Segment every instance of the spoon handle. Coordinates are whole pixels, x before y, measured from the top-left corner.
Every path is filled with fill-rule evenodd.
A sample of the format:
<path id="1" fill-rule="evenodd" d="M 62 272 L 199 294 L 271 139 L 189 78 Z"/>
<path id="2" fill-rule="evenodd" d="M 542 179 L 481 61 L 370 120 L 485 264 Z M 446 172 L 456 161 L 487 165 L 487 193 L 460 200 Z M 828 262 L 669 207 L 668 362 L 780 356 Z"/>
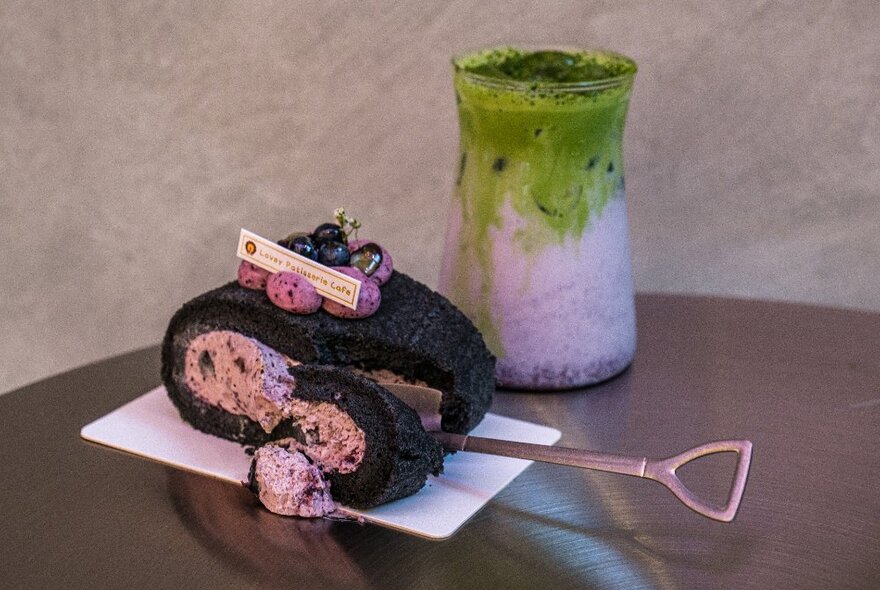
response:
<path id="1" fill-rule="evenodd" d="M 731 522 L 738 510 L 744 491 L 750 464 L 752 445 L 750 441 L 740 440 L 715 441 L 701 445 L 667 459 L 655 460 L 644 457 L 636 458 L 569 448 L 508 441 L 442 432 L 431 432 L 433 436 L 448 450 L 472 452 L 518 458 L 646 478 L 659 482 L 666 487 L 687 506 L 699 514 L 723 522 Z M 676 474 L 676 469 L 700 457 L 723 452 L 735 452 L 738 456 L 736 469 L 726 504 L 720 508 L 699 498 L 683 484 Z"/>

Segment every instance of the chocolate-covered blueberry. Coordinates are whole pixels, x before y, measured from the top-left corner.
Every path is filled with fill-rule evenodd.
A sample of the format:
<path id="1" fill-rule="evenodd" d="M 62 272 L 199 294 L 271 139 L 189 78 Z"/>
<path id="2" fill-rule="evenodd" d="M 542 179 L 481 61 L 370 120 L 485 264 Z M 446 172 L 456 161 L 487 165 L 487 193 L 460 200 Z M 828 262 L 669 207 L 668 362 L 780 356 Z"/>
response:
<path id="1" fill-rule="evenodd" d="M 306 235 L 301 235 L 293 238 L 286 247 L 290 250 L 297 254 L 313 260 L 318 260 L 318 249 L 311 238 Z"/>
<path id="2" fill-rule="evenodd" d="M 350 259 L 350 252 L 348 248 L 344 243 L 335 241 L 329 241 L 321 243 L 318 247 L 317 261 L 326 266 L 348 266 Z"/>
<path id="3" fill-rule="evenodd" d="M 347 240 L 342 228 L 340 225 L 332 223 L 323 223 L 314 230 L 311 236 L 314 242 L 319 245 L 325 242 L 339 242 L 344 244 Z"/>
<path id="4" fill-rule="evenodd" d="M 284 238 L 276 242 L 283 247 L 288 248 L 290 244 L 295 238 L 303 236 L 311 236 L 308 232 L 299 231 L 291 233 Z"/>

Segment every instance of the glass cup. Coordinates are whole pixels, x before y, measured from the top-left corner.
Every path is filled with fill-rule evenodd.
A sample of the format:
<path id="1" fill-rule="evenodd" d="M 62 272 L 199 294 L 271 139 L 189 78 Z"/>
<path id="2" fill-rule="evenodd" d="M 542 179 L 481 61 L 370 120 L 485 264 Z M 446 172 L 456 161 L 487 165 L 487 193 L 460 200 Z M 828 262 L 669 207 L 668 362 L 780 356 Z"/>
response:
<path id="1" fill-rule="evenodd" d="M 622 372 L 632 361 L 636 343 L 634 301 L 624 185 L 622 138 L 636 64 L 627 57 L 607 51 L 575 50 L 525 50 L 502 46 L 453 58 L 454 78 L 460 130 L 460 148 L 454 200 L 450 209 L 439 288 L 475 323 L 498 360 L 496 377 L 503 388 L 546 390 L 573 388 L 599 382 Z"/>

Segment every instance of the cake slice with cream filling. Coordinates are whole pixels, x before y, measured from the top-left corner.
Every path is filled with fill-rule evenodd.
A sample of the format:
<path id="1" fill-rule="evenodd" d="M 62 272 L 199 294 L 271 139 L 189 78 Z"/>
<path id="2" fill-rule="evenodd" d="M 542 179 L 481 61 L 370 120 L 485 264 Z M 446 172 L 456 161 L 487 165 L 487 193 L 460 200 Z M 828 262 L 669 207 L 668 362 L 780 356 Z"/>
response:
<path id="1" fill-rule="evenodd" d="M 186 421 L 204 432 L 258 448 L 248 484 L 271 511 L 316 517 L 338 503 L 363 509 L 415 493 L 424 485 L 428 475 L 441 472 L 443 453 L 441 446 L 424 430 L 415 412 L 366 375 L 393 375 L 395 380 L 422 383 L 443 391 L 443 430 L 465 433 L 478 423 L 488 409 L 494 389 L 494 360 L 471 322 L 443 297 L 396 270 L 382 286 L 382 304 L 371 316 L 351 321 L 323 311 L 306 315 L 288 312 L 273 304 L 264 292 L 234 282 L 204 294 L 185 304 L 172 318 L 162 346 L 162 376 L 170 397 Z"/>

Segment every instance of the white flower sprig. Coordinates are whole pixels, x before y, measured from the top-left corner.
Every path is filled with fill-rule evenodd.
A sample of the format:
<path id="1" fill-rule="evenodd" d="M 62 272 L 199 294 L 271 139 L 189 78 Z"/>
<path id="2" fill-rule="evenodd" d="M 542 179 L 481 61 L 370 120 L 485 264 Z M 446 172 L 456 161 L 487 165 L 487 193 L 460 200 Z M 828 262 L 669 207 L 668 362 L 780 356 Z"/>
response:
<path id="1" fill-rule="evenodd" d="M 348 216 L 342 206 L 334 210 L 333 214 L 337 224 L 341 227 L 346 239 L 353 233 L 355 240 L 357 237 L 357 230 L 361 227 L 361 223 L 355 218 Z"/>

